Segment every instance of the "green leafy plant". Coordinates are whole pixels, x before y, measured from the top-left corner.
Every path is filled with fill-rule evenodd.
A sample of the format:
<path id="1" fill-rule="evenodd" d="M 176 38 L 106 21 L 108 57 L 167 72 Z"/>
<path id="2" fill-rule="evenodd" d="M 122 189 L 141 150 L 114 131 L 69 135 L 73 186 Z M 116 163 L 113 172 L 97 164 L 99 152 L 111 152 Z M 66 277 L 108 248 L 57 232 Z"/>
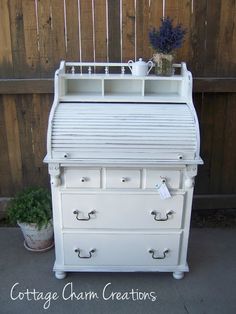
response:
<path id="1" fill-rule="evenodd" d="M 51 217 L 52 219 L 51 198 L 49 191 L 45 189 L 41 188 L 27 188 L 22 191 L 15 196 L 9 203 L 7 210 L 9 220 L 14 223 L 18 222 L 23 223 L 35 223 L 39 230 L 44 226 L 47 226 L 50 222 Z"/>

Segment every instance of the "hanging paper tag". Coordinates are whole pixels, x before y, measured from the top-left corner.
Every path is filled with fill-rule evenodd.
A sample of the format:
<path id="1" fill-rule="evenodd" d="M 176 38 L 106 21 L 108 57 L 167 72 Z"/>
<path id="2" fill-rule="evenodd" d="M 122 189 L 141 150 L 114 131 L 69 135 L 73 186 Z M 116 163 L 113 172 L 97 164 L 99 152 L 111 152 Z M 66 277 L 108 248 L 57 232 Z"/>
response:
<path id="1" fill-rule="evenodd" d="M 158 191 L 161 198 L 162 199 L 163 199 L 171 198 L 171 195 L 167 186 L 165 182 L 162 182 L 160 186 L 156 185 Z"/>

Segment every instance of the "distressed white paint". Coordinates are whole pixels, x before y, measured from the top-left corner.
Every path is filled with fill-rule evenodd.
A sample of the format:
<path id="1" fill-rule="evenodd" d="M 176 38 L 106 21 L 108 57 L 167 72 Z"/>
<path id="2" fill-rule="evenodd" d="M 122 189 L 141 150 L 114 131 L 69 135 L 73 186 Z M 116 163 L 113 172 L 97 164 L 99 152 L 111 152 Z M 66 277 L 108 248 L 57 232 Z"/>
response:
<path id="1" fill-rule="evenodd" d="M 188 268 L 186 261 L 194 180 L 197 173 L 197 164 L 203 163 L 198 153 L 200 146 L 198 121 L 192 101 L 192 77 L 185 64 L 174 66 L 181 67 L 181 74 L 171 77 L 159 77 L 155 76 L 137 77 L 126 74 L 80 74 L 77 70 L 84 66 L 109 67 L 117 65 L 127 67 L 127 64 L 95 63 L 62 63 L 55 76 L 55 96 L 49 119 L 47 145 L 48 154 L 44 161 L 49 162 L 49 172 L 51 177 L 56 257 L 54 268 L 57 278 L 63 279 L 66 271 L 172 271 L 175 279 L 181 279 Z M 158 189 L 164 181 L 172 197 L 164 200 L 159 197 Z M 65 74 L 66 67 L 75 67 L 75 74 Z"/>

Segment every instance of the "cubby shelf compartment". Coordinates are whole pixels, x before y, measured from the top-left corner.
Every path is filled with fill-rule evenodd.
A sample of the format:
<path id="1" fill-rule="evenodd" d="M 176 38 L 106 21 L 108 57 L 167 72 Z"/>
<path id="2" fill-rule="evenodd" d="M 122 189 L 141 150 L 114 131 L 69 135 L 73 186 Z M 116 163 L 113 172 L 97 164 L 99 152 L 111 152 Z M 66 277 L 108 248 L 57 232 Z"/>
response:
<path id="1" fill-rule="evenodd" d="M 73 78 L 75 79 L 64 79 L 65 89 L 65 96 L 75 95 L 82 96 L 102 96 L 103 94 L 103 80 L 94 78 L 88 79 L 83 78 L 79 79 Z"/>
<path id="2" fill-rule="evenodd" d="M 178 80 L 173 80 L 169 79 L 168 81 L 160 79 L 161 80 L 145 80 L 144 92 L 144 96 L 157 97 L 159 96 L 164 97 L 169 97 L 169 96 L 173 97 L 177 97 L 181 96 L 181 91 L 182 81 Z"/>
<path id="3" fill-rule="evenodd" d="M 137 80 L 132 80 L 123 78 L 122 80 L 118 79 L 105 79 L 104 82 L 104 96 L 123 96 L 121 97 L 127 96 L 125 97 L 134 96 L 143 96 L 143 80 L 141 79 Z"/>

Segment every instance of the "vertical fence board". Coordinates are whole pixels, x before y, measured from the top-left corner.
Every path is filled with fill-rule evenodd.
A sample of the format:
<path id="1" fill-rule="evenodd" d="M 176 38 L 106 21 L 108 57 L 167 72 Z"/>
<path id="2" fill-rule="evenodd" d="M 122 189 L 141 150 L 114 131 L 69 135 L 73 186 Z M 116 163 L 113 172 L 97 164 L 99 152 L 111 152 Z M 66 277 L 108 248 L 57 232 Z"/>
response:
<path id="1" fill-rule="evenodd" d="M 22 9 L 24 20 L 23 18 L 24 26 L 25 51 L 26 64 L 28 65 L 29 69 L 29 77 L 40 77 L 40 59 L 38 43 L 37 24 L 35 4 L 35 0 L 23 0 L 22 5 Z"/>
<path id="2" fill-rule="evenodd" d="M 122 55 L 122 62 L 126 62 L 131 59 L 134 60 L 135 58 L 135 4 L 134 0 L 123 0 L 122 3 Z"/>
<path id="3" fill-rule="evenodd" d="M 121 60 L 121 47 L 120 42 L 121 44 L 120 23 L 120 0 L 108 0 L 108 38 L 109 40 L 108 45 L 108 49 L 109 61 L 112 62 L 120 62 Z"/>
<path id="4" fill-rule="evenodd" d="M 38 0 L 38 14 L 39 36 L 39 40 L 40 58 L 41 74 L 43 77 L 47 77 L 51 76 L 51 72 L 52 72 L 54 67 L 53 56 L 53 52 L 52 29 L 52 22 L 51 9 L 51 5 L 50 1 L 46 0 Z"/>
<path id="5" fill-rule="evenodd" d="M 1 181 L 0 187 L 0 191 L 1 195 L 5 196 L 9 196 L 9 191 L 13 191 L 11 192 L 14 193 L 14 190 L 12 188 L 13 186 L 11 178 L 10 162 L 9 160 L 8 149 L 6 131 L 6 125 L 4 117 L 4 109 L 3 98 L 4 97 L 0 96 L 0 156 L 1 160 L 0 167 L 0 183 Z"/>
<path id="6" fill-rule="evenodd" d="M 37 184 L 37 173 L 35 173 L 34 168 L 35 161 L 34 160 L 35 157 L 33 153 L 32 146 L 33 141 L 32 140 L 32 135 L 33 123 L 32 125 L 33 112 L 32 95 L 18 95 L 16 99 L 17 117 L 19 122 L 20 142 L 20 147 L 22 158 L 22 182 L 24 186 L 28 186 Z"/>
<path id="7" fill-rule="evenodd" d="M 107 61 L 107 42 L 108 38 L 107 37 L 106 16 L 106 0 L 102 0 L 98 1 L 94 0 L 94 6 L 95 32 L 95 60 L 98 62 L 103 62 Z"/>
<path id="8" fill-rule="evenodd" d="M 176 50 L 176 56 L 175 58 L 176 62 L 180 62 L 184 61 L 187 62 L 190 60 L 191 56 L 190 35 L 191 37 L 191 29 L 192 11 L 191 13 L 192 0 L 181 0 L 175 1 L 176 6 L 173 6 L 173 1 L 167 0 L 166 1 L 166 9 L 165 16 L 171 16 L 169 17 L 174 19 L 174 26 L 178 23 L 182 24 L 183 28 L 184 28 L 188 31 L 185 35 L 183 44 L 181 48 Z"/>
<path id="9" fill-rule="evenodd" d="M 0 2 L 0 52 L 0 62 L 1 68 L 0 73 L 0 77 L 8 77 L 13 75 L 13 71 L 12 66 L 13 66 L 12 53 L 11 39 L 10 22 L 9 13 L 8 0 L 3 0 L 1 1 Z"/>
<path id="10" fill-rule="evenodd" d="M 80 45 L 79 30 L 79 26 L 78 5 L 78 0 L 66 0 L 66 21 L 67 35 L 66 42 L 67 40 L 66 46 L 67 44 L 66 59 L 69 61 L 80 61 Z"/>
<path id="11" fill-rule="evenodd" d="M 43 160 L 46 154 L 46 141 L 42 139 L 46 139 L 47 127 L 49 112 L 51 106 L 52 100 L 52 96 L 47 94 L 43 95 L 38 95 L 34 94 L 32 100 L 33 111 L 32 114 L 32 126 L 33 124 L 32 133 L 32 150 L 34 157 L 34 170 L 38 177 L 37 184 L 44 186 L 48 182 L 47 168 L 46 164 L 43 164 Z"/>
<path id="12" fill-rule="evenodd" d="M 21 185 L 22 179 L 22 165 L 20 145 L 19 127 L 17 117 L 15 99 L 12 95 L 3 95 L 4 112 L 4 116 L 6 127 L 7 149 L 9 158 L 10 174 L 12 179 L 13 189 L 19 189 Z"/>
<path id="13" fill-rule="evenodd" d="M 161 20 L 163 17 L 163 1 L 161 0 L 152 0 L 150 1 L 149 14 L 149 29 L 150 31 L 153 27 L 158 28 L 159 28 L 161 21 Z M 149 57 L 150 59 L 155 52 L 148 42 L 150 48 L 149 51 Z"/>
<path id="14" fill-rule="evenodd" d="M 169 0 L 165 0 L 165 12 L 164 10 L 165 17 L 169 17 L 173 19 L 178 21 L 179 8 L 180 2 L 182 0 L 174 0 L 176 1 Z"/>
<path id="15" fill-rule="evenodd" d="M 201 168 L 201 184 L 198 191 L 201 194 L 207 193 L 209 191 L 210 183 L 210 173 L 212 157 L 212 141 L 213 137 L 214 119 L 213 120 L 214 112 L 214 105 L 211 103 L 209 95 L 204 94 L 202 101 L 203 101 L 201 108 L 200 118 L 201 124 L 201 157 L 203 158 L 204 162 L 204 167 Z"/>
<path id="16" fill-rule="evenodd" d="M 12 0 L 11 3 L 9 13 L 10 11 L 10 23 L 11 35 L 12 49 L 13 61 L 14 77 L 19 78 L 28 76 L 29 69 L 25 62 L 26 58 L 25 46 L 24 25 L 24 19 L 22 5 L 22 0 Z"/>
<path id="17" fill-rule="evenodd" d="M 141 57 L 146 60 L 146 61 L 150 59 L 152 55 L 152 52 L 150 47 L 148 34 L 150 30 L 149 25 L 149 0 L 139 0 L 137 1 L 136 2 L 136 49 L 137 59 Z"/>
<path id="18" fill-rule="evenodd" d="M 93 26 L 92 5 L 92 0 L 80 0 L 80 15 L 81 35 L 81 42 L 82 56 L 82 60 L 83 62 L 90 61 L 94 61 L 94 56 L 93 35 Z"/>
<path id="19" fill-rule="evenodd" d="M 163 0 L 152 0 L 150 1 L 149 14 L 149 26 L 150 28 L 157 27 L 157 28 L 160 26 L 161 20 L 163 17 Z"/>
<path id="20" fill-rule="evenodd" d="M 206 36 L 206 47 L 205 51 L 204 70 L 204 76 L 207 76 L 209 72 L 213 76 L 217 75 L 216 74 L 217 64 L 217 49 L 219 36 L 220 26 L 220 17 L 221 5 L 222 1 L 220 0 L 215 0 L 214 2 L 212 1 L 207 1 L 207 15 Z"/>
<path id="21" fill-rule="evenodd" d="M 236 174 L 236 150 L 235 146 L 236 140 L 235 141 L 236 135 L 236 92 L 231 94 L 227 95 L 227 107 L 224 114 L 226 115 L 226 121 L 225 136 L 225 140 L 221 148 L 224 155 L 223 164 L 222 174 L 221 179 L 221 193 L 236 193 L 236 186 L 235 182 Z"/>
<path id="22" fill-rule="evenodd" d="M 191 44 L 193 52 L 192 58 L 190 62 L 190 68 L 195 76 L 203 76 L 204 72 L 204 67 L 206 66 L 205 61 L 205 55 L 206 49 L 205 45 L 206 35 L 206 18 L 207 4 L 207 0 L 195 0 L 194 3 L 193 12 L 193 16 L 191 34 Z"/>
<path id="23" fill-rule="evenodd" d="M 53 56 L 53 68 L 54 70 L 58 68 L 60 61 L 65 59 L 66 54 L 65 39 L 65 30 L 64 11 L 64 7 L 62 3 L 61 4 L 62 1 L 55 0 L 51 0 L 52 22 L 52 34 Z"/>
<path id="24" fill-rule="evenodd" d="M 216 54 L 217 54 L 217 75 L 226 76 L 235 76 L 236 72 L 236 26 L 235 28 L 236 22 L 236 0 L 225 0 L 221 7 L 220 16 L 220 26 L 218 42 Z"/>
<path id="25" fill-rule="evenodd" d="M 225 113 L 227 109 L 227 98 L 225 94 L 219 94 L 209 95 L 205 96 L 209 98 L 209 105 L 213 106 L 214 109 L 212 113 L 213 115 L 212 139 L 211 154 L 211 158 L 209 178 L 210 178 L 209 187 L 209 193 L 216 194 L 221 193 L 221 189 L 222 185 L 221 182 L 224 175 L 223 171 L 224 167 L 223 152 L 222 147 L 224 146 L 225 138 L 226 121 L 226 117 Z M 217 156 L 217 158 L 214 157 Z"/>

